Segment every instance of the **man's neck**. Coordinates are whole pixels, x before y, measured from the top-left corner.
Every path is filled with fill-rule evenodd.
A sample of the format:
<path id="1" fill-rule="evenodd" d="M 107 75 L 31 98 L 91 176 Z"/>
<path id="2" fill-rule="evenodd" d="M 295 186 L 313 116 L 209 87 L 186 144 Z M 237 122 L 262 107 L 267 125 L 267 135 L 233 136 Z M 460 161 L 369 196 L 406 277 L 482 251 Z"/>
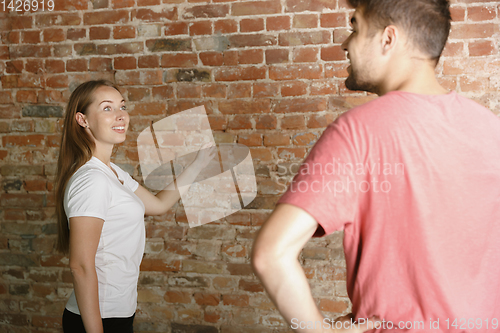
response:
<path id="1" fill-rule="evenodd" d="M 436 78 L 434 68 L 430 63 L 430 62 L 418 60 L 392 67 L 391 71 L 387 76 L 389 79 L 382 83 L 379 95 L 381 96 L 391 91 L 401 91 L 425 95 L 440 95 L 449 93 L 449 91 L 440 85 Z"/>

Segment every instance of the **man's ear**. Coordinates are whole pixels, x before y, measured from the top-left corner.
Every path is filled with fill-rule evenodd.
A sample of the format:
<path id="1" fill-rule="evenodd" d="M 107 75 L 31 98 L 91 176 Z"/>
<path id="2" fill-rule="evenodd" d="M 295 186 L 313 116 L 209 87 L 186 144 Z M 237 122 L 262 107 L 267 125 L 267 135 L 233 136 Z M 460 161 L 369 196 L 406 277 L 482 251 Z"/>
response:
<path id="1" fill-rule="evenodd" d="M 388 25 L 384 30 L 382 34 L 381 42 L 382 50 L 383 54 L 386 55 L 393 50 L 394 50 L 398 42 L 400 37 L 398 28 L 397 27 L 393 25 Z"/>

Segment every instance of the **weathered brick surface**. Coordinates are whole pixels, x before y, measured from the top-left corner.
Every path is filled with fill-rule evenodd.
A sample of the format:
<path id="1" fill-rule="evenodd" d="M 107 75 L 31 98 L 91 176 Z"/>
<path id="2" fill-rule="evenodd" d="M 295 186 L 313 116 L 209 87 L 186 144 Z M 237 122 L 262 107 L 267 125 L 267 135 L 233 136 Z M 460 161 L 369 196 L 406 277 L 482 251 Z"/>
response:
<path id="1" fill-rule="evenodd" d="M 61 332 L 61 314 L 72 287 L 68 258 L 55 253 L 54 181 L 65 103 L 78 84 L 87 80 L 105 78 L 120 85 L 130 110 L 131 124 L 127 139 L 117 150 L 113 161 L 126 167 L 137 181 L 142 181 L 136 144 L 137 135 L 153 121 L 198 105 L 205 105 L 216 142 L 240 142 L 250 148 L 258 181 L 258 197 L 245 209 L 214 223 L 190 230 L 182 204 L 176 204 L 166 215 L 146 218 L 147 245 L 140 276 L 135 332 L 288 332 L 286 326 L 251 269 L 250 258 L 252 241 L 313 145 L 327 126 L 348 109 L 371 100 L 374 96 L 346 90 L 345 84 L 348 62 L 340 45 L 349 35 L 348 23 L 351 13 L 346 0 L 273 0 L 251 1 L 221 0 L 60 0 L 53 11 L 28 12 L 21 15 L 0 14 L 0 185 L 0 332 Z M 454 21 L 448 43 L 436 71 L 441 85 L 476 100 L 500 115 L 499 5 L 491 1 L 453 0 L 451 9 Z M 300 259 L 320 309 L 332 318 L 350 310 L 345 284 L 345 267 L 341 233 L 307 243 Z"/>

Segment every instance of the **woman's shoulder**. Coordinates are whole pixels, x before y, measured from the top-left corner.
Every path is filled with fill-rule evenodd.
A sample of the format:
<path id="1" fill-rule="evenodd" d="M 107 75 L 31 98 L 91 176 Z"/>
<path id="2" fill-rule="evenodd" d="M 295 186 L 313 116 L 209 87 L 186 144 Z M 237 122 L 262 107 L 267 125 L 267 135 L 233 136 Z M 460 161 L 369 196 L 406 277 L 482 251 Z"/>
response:
<path id="1" fill-rule="evenodd" d="M 73 174 L 68 183 L 68 185 L 79 184 L 85 183 L 90 184 L 103 185 L 108 184 L 109 178 L 105 171 L 97 164 L 91 159 L 83 165 Z"/>

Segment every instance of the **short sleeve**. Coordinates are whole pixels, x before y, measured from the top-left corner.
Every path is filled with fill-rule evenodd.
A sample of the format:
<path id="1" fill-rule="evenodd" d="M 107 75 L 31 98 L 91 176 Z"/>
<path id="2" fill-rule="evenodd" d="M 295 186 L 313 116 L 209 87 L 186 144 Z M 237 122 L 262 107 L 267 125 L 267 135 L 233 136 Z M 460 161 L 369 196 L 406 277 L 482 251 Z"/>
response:
<path id="1" fill-rule="evenodd" d="M 119 167 L 115 164 L 113 166 L 116 171 L 120 173 L 120 175 L 124 182 L 124 185 L 130 189 L 133 193 L 139 187 L 139 183 L 130 176 L 130 174 Z"/>
<path id="2" fill-rule="evenodd" d="M 107 215 L 111 200 L 111 191 L 108 177 L 100 170 L 91 169 L 80 174 L 68 184 L 69 188 L 65 194 L 64 205 L 65 211 L 68 218 L 82 216 L 96 217 L 105 220 Z"/>
<path id="3" fill-rule="evenodd" d="M 278 204 L 283 203 L 290 204 L 301 208 L 310 214 L 324 230 L 327 235 L 339 230 L 343 230 L 346 224 L 354 222 L 358 208 L 358 194 L 356 188 L 358 181 L 353 168 L 357 162 L 357 154 L 348 124 L 338 120 L 328 127 L 307 156 L 283 196 L 279 199 Z M 322 236 L 319 229 L 314 236 Z"/>

